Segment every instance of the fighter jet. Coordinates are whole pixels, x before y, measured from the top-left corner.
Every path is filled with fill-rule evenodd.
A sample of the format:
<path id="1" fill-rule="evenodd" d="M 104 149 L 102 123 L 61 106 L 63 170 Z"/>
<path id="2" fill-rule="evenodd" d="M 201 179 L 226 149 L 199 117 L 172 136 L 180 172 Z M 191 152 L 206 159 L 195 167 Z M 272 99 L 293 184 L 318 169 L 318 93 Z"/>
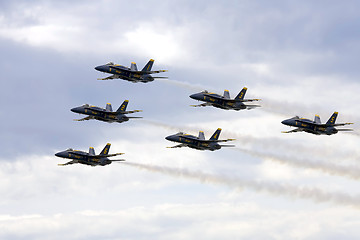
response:
<path id="1" fill-rule="evenodd" d="M 221 145 L 217 143 L 222 142 L 224 142 L 236 140 L 234 139 L 218 140 L 221 130 L 221 128 L 218 128 L 209 140 L 205 140 L 205 136 L 203 131 L 199 131 L 199 135 L 198 137 L 181 132 L 178 133 L 173 135 L 168 136 L 164 139 L 171 141 L 180 143 L 181 144 L 171 147 L 167 147 L 170 148 L 175 148 L 188 147 L 200 150 L 207 150 L 214 151 L 220 149 L 222 148 L 220 147 L 234 147 L 234 145 Z"/>
<path id="2" fill-rule="evenodd" d="M 87 117 L 80 119 L 75 119 L 75 121 L 82 121 L 87 120 L 94 119 L 110 123 L 115 122 L 121 123 L 125 121 L 127 121 L 132 118 L 143 118 L 141 117 L 129 117 L 124 114 L 127 114 L 141 112 L 141 110 L 126 111 L 127 106 L 129 101 L 125 100 L 122 104 L 117 110 L 116 112 L 113 112 L 112 107 L 110 103 L 107 103 L 106 108 L 104 109 L 99 107 L 93 106 L 86 104 L 79 107 L 72 108 L 71 111 L 76 113 L 88 115 Z"/>
<path id="3" fill-rule="evenodd" d="M 168 78 L 166 77 L 154 77 L 150 75 L 156 73 L 167 72 L 167 70 L 163 70 L 151 71 L 154 61 L 155 60 L 151 59 L 149 61 L 144 67 L 141 71 L 138 71 L 136 63 L 132 62 L 130 68 L 110 62 L 104 65 L 102 65 L 95 67 L 95 69 L 102 72 L 107 73 L 114 74 L 110 76 L 105 78 L 98 78 L 98 80 L 119 79 L 121 79 L 129 81 L 134 83 L 139 82 L 147 83 L 148 82 L 152 81 L 156 78 Z"/>
<path id="4" fill-rule="evenodd" d="M 218 94 L 209 92 L 205 90 L 199 93 L 197 93 L 190 95 L 190 98 L 192 98 L 196 100 L 205 102 L 205 103 L 198 105 L 192 105 L 190 106 L 197 107 L 213 106 L 215 107 L 228 110 L 231 109 L 238 111 L 239 110 L 246 109 L 250 110 L 256 107 L 260 107 L 260 105 L 252 105 L 244 104 L 244 102 L 249 102 L 258 101 L 261 99 L 244 99 L 247 89 L 245 86 L 238 95 L 233 99 L 230 98 L 230 95 L 228 90 L 224 90 L 224 92 L 223 96 L 219 95 Z"/>
<path id="5" fill-rule="evenodd" d="M 309 133 L 311 133 L 317 135 L 330 135 L 335 134 L 339 131 L 351 131 L 354 129 L 337 129 L 334 127 L 338 126 L 342 126 L 352 124 L 354 123 L 335 123 L 338 113 L 339 112 L 334 112 L 333 114 L 325 124 L 321 123 L 319 115 L 315 115 L 314 121 L 296 116 L 292 118 L 284 120 L 281 123 L 288 126 L 297 127 L 296 129 L 289 131 L 283 131 L 283 133 L 288 133 L 299 132 L 303 131 Z"/>
<path id="6" fill-rule="evenodd" d="M 99 155 L 95 155 L 95 153 L 94 148 L 90 147 L 89 149 L 89 153 L 77 150 L 73 150 L 72 148 L 67 149 L 67 150 L 56 153 L 55 156 L 63 158 L 73 159 L 75 159 L 71 161 L 64 164 L 58 164 L 59 166 L 63 166 L 78 163 L 93 166 L 104 166 L 116 161 L 126 161 L 123 159 L 115 160 L 111 160 L 107 158 L 110 157 L 125 154 L 123 153 L 108 154 L 111 145 L 112 144 L 108 143 L 107 144 Z"/>

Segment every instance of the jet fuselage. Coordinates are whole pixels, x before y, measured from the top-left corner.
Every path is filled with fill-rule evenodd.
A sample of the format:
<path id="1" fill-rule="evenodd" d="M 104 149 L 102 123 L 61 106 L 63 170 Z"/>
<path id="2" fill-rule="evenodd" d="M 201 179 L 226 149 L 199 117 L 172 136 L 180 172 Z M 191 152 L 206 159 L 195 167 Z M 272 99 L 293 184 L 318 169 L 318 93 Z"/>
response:
<path id="1" fill-rule="evenodd" d="M 284 120 L 281 122 L 282 124 L 290 126 L 299 128 L 306 132 L 311 133 L 317 135 L 330 135 L 335 134 L 339 131 L 334 127 L 330 126 L 326 127 L 321 126 L 317 126 L 311 123 L 315 123 L 315 122 L 309 119 L 302 119 L 301 118 L 302 122 L 296 121 L 299 119 L 301 119 L 297 117 L 295 117 L 288 119 Z"/>
<path id="2" fill-rule="evenodd" d="M 149 74 L 142 74 L 135 72 L 131 72 L 133 71 L 129 68 L 124 66 L 118 65 L 113 65 L 116 66 L 116 69 L 111 67 L 111 65 L 105 64 L 107 65 L 102 65 L 95 67 L 95 69 L 101 72 L 113 74 L 118 78 L 126 80 L 133 82 L 149 82 L 154 80 L 154 78 Z"/>
<path id="3" fill-rule="evenodd" d="M 218 143 L 210 141 L 202 140 L 201 141 L 198 137 L 191 135 L 176 134 L 168 136 L 164 139 L 171 141 L 176 142 L 187 145 L 188 147 L 200 150 L 208 150 L 212 151 L 220 149 L 221 147 Z"/>
<path id="4" fill-rule="evenodd" d="M 74 150 L 70 149 L 72 150 L 67 150 L 56 153 L 55 156 L 63 158 L 72 159 L 76 161 L 78 163 L 84 164 L 92 166 L 100 165 L 102 166 L 107 165 L 113 163 L 107 157 L 99 158 L 96 157 L 89 154 L 89 153 L 77 150 Z"/>
<path id="5" fill-rule="evenodd" d="M 209 93 L 205 95 L 206 94 L 200 93 L 196 93 L 191 95 L 190 94 L 190 98 L 200 101 L 206 102 L 211 104 L 212 106 L 223 109 L 230 110 L 228 109 L 239 110 L 245 109 L 247 108 L 245 104 L 241 102 L 231 101 L 226 100 L 223 96 L 213 93 Z"/>
<path id="6" fill-rule="evenodd" d="M 85 106 L 76 107 L 71 109 L 71 111 L 77 113 L 91 116 L 94 119 L 110 123 L 115 122 L 121 123 L 129 120 L 129 118 L 124 114 L 120 114 L 122 113 L 115 114 L 111 112 L 109 112 L 104 109 L 98 107 L 83 105 Z M 96 111 L 93 110 L 98 110 Z"/>

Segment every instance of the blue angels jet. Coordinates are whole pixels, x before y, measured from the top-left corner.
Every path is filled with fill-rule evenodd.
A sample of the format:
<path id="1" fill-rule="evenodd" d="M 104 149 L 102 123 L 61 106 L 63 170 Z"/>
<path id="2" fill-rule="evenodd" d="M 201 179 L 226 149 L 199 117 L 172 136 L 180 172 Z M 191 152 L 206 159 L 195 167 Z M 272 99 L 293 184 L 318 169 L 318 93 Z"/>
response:
<path id="1" fill-rule="evenodd" d="M 289 131 L 283 131 L 283 133 L 288 133 L 299 132 L 303 131 L 309 133 L 311 133 L 317 135 L 330 135 L 335 134 L 339 131 L 352 131 L 352 129 L 337 129 L 334 127 L 348 125 L 354 123 L 335 123 L 336 119 L 338 115 L 338 112 L 334 112 L 333 114 L 325 124 L 321 123 L 319 115 L 315 115 L 314 121 L 296 116 L 292 118 L 284 120 L 281 123 L 288 126 L 297 127 L 296 129 Z"/>
<path id="2" fill-rule="evenodd" d="M 114 74 L 110 76 L 105 78 L 98 78 L 98 80 L 121 79 L 123 79 L 134 83 L 139 82 L 147 83 L 148 82 L 152 81 L 156 78 L 168 78 L 166 77 L 155 77 L 151 76 L 151 74 L 164 72 L 167 72 L 167 70 L 163 70 L 151 71 L 154 61 L 155 60 L 151 59 L 149 61 L 144 67 L 141 71 L 138 71 L 136 63 L 132 62 L 130 68 L 121 65 L 115 64 L 112 62 L 102 65 L 95 67 L 95 69 L 101 72 Z"/>
<path id="3" fill-rule="evenodd" d="M 197 93 L 190 95 L 190 98 L 200 101 L 206 102 L 199 105 L 192 105 L 190 106 L 197 107 L 213 106 L 215 107 L 228 110 L 230 109 L 237 110 L 248 109 L 248 110 L 252 109 L 256 107 L 260 107 L 260 105 L 254 105 L 244 104 L 247 102 L 259 101 L 261 99 L 244 99 L 247 89 L 245 86 L 238 95 L 233 99 L 230 98 L 230 95 L 228 90 L 224 90 L 224 92 L 223 96 L 219 95 L 220 94 L 213 93 L 206 91 L 206 90 L 199 93 Z"/>
<path id="4" fill-rule="evenodd" d="M 222 129 L 218 128 L 209 140 L 205 140 L 205 136 L 203 131 L 199 131 L 199 135 L 198 137 L 181 132 L 178 133 L 173 135 L 168 136 L 164 139 L 171 141 L 180 143 L 181 144 L 171 147 L 167 147 L 170 148 L 175 148 L 188 147 L 200 150 L 208 150 L 212 151 L 217 150 L 222 148 L 220 147 L 234 147 L 234 145 L 221 145 L 217 143 L 222 142 L 226 142 L 236 140 L 234 139 L 218 140 L 221 130 Z"/>
<path id="5" fill-rule="evenodd" d="M 129 117 L 125 115 L 127 114 L 141 112 L 141 110 L 126 111 L 127 106 L 129 101 L 125 100 L 122 104 L 117 110 L 118 111 L 113 112 L 112 107 L 110 103 L 107 103 L 106 108 L 104 109 L 99 107 L 93 106 L 86 104 L 79 107 L 72 108 L 71 111 L 76 113 L 88 115 L 87 117 L 80 119 L 76 119 L 76 121 L 81 121 L 93 119 L 111 123 L 114 122 L 123 123 L 121 122 L 127 121 L 132 118 L 143 118 L 141 117 Z"/>
<path id="6" fill-rule="evenodd" d="M 64 164 L 58 164 L 59 166 L 63 166 L 78 163 L 93 166 L 104 166 L 116 161 L 126 161 L 123 159 L 115 160 L 111 160 L 107 158 L 110 157 L 125 154 L 123 153 L 108 154 L 111 145 L 112 144 L 108 143 L 107 144 L 98 156 L 97 154 L 96 156 L 94 148 L 90 147 L 88 153 L 83 151 L 75 150 L 70 148 L 64 151 L 59 152 L 55 154 L 55 156 L 63 158 L 72 159 L 74 159 L 73 160 Z"/>

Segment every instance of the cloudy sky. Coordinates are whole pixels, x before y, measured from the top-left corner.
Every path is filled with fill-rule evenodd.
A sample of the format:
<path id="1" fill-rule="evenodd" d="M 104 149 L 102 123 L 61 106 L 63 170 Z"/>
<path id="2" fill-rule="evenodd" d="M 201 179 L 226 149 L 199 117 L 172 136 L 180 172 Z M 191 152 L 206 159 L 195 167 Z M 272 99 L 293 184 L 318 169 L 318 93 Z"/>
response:
<path id="1" fill-rule="evenodd" d="M 0 218 L 0 239 L 290 239 L 358 239 L 360 235 L 360 193 L 358 182 L 360 178 L 360 116 L 358 104 L 360 100 L 360 58 L 360 18 L 358 1 L 201 1 L 48 1 L 0 1 L 0 67 L 1 91 Z M 239 112 L 210 108 L 190 108 L 197 102 L 189 98 L 190 94 L 206 89 L 220 93 L 227 88 L 234 97 L 244 86 L 248 87 L 247 98 L 261 98 L 261 108 Z M 96 71 L 93 67 L 112 61 L 126 66 L 135 61 L 140 69 L 151 58 L 155 59 L 154 69 L 168 69 L 168 79 L 136 84 L 121 80 L 99 81 L 95 79 L 108 75 Z M 335 110 L 339 112 L 338 122 L 354 122 L 352 133 L 341 133 L 331 136 L 315 136 L 305 133 L 281 134 L 290 129 L 279 122 L 296 115 L 311 118 L 318 113 L 325 122 Z M 163 139 L 168 135 L 181 131 L 194 134 L 203 129 L 207 138 L 219 127 L 223 129 L 222 138 L 236 138 L 236 148 L 205 152 L 185 148 L 166 149 L 174 144 Z M 129 100 L 128 110 L 141 109 L 143 118 L 120 124 L 92 121 L 78 122 L 72 120 L 82 117 L 69 111 L 85 103 L 104 107 L 109 101 L 116 109 L 125 99 Z M 67 160 L 54 157 L 54 153 L 70 147 L 85 151 L 92 145 L 98 153 L 108 141 L 112 143 L 111 152 L 124 152 L 126 161 L 102 167 L 91 167 L 83 165 L 57 166 Z"/>

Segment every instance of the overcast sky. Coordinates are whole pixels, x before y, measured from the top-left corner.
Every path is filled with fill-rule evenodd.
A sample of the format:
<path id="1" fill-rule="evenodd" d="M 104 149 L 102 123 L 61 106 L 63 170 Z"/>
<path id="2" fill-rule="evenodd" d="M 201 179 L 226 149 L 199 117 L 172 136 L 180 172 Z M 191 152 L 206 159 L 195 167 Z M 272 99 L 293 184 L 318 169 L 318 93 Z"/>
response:
<path id="1" fill-rule="evenodd" d="M 360 131 L 359 94 L 360 18 L 358 1 L 177 1 L 0 1 L 0 80 L 1 119 L 0 190 L 0 239 L 282 239 L 358 239 L 360 235 L 360 191 L 357 184 L 360 179 Z M 338 122 L 355 122 L 353 133 L 340 133 L 330 136 L 316 136 L 304 133 L 281 134 L 291 128 L 281 124 L 282 120 L 296 115 L 312 119 L 318 113 L 324 123 L 334 111 L 339 111 Z M 249 111 L 229 111 L 213 108 L 190 108 L 197 102 L 188 96 L 205 89 L 222 94 L 226 88 L 234 98 L 246 85 L 248 98 L 261 98 L 262 107 Z M 111 61 L 127 66 L 134 61 L 141 69 L 151 58 L 155 59 L 153 70 L 166 69 L 170 72 L 158 74 L 170 78 L 147 83 L 132 83 L 122 80 L 99 81 L 95 79 L 109 76 L 94 70 L 95 66 Z M 58 167 L 67 160 L 54 157 L 55 153 L 70 147 L 86 151 L 91 145 L 99 153 L 108 141 L 112 144 L 110 153 L 123 152 L 127 162 L 92 168 L 81 164 Z M 145 117 L 120 124 L 94 121 L 75 122 L 80 116 L 69 109 L 86 103 L 102 107 L 111 102 L 115 110 L 125 99 L 129 100 L 128 110 L 140 109 L 144 111 L 133 115 Z M 175 149 L 165 148 L 175 144 L 163 138 L 180 131 L 196 135 L 202 129 L 208 139 L 217 128 L 223 128 L 222 138 L 236 138 L 235 147 L 212 152 L 185 148 Z"/>

